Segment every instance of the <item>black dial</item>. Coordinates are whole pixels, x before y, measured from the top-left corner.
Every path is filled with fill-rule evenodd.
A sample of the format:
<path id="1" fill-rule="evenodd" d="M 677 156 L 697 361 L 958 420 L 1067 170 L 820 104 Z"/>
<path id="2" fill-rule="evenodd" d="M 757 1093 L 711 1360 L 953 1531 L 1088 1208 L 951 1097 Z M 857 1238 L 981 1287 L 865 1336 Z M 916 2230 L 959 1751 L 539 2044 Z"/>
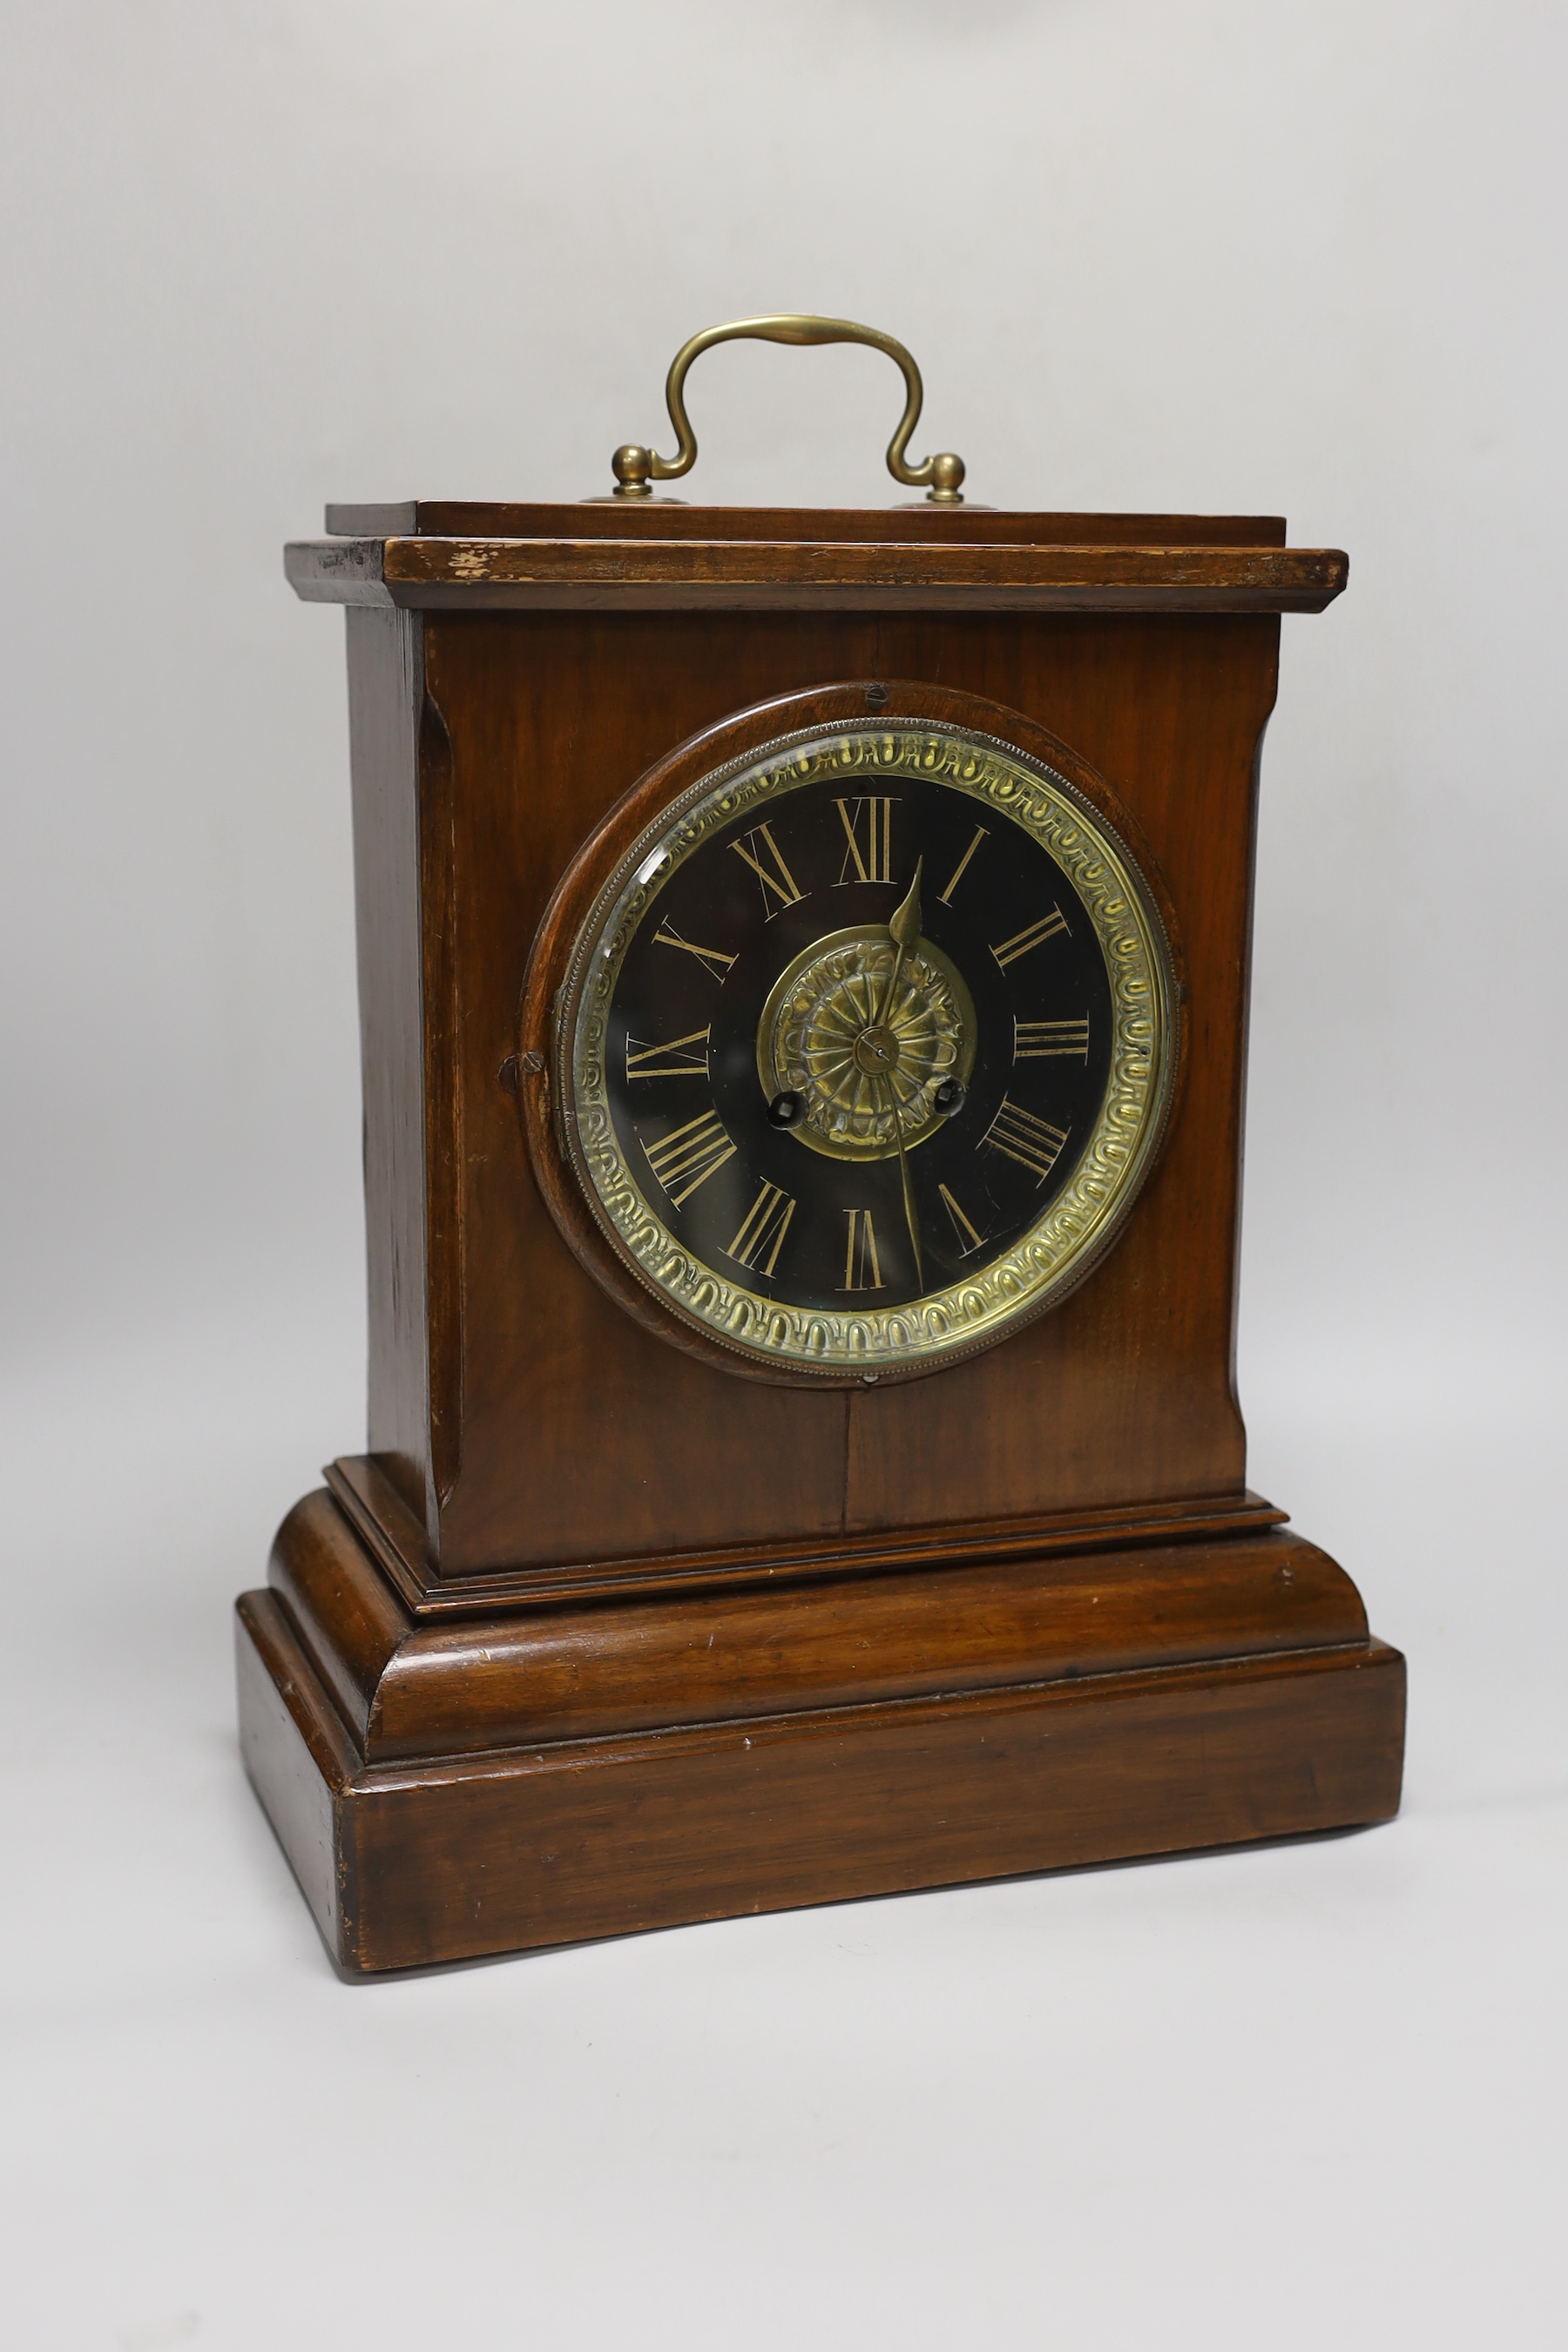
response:
<path id="1" fill-rule="evenodd" d="M 676 1233 L 710 1265 L 733 1265 L 761 1295 L 805 1308 L 842 1308 L 863 1293 L 890 1306 L 946 1287 L 1008 1250 L 1062 1191 L 1091 1132 L 1109 1072 L 1111 1006 L 1106 962 L 1096 930 L 1068 877 L 1044 847 L 1008 824 L 984 823 L 970 797 L 915 777 L 886 794 L 846 793 L 832 776 L 794 793 L 759 824 L 749 812 L 713 832 L 652 902 L 624 957 L 611 1005 L 605 1066 L 613 1119 L 625 1155 Z M 920 866 L 917 934 L 900 958 L 889 927 Z"/>
<path id="2" fill-rule="evenodd" d="M 741 772 L 702 780 L 623 860 L 578 940 L 562 1085 L 574 1113 L 575 1161 L 595 1217 L 647 1286 L 726 1346 L 839 1378 L 913 1368 L 983 1343 L 1040 1305 L 1125 1213 L 1170 1095 L 1172 982 L 1159 919 L 1123 846 L 1064 779 L 986 738 L 889 726 L 767 748 Z"/>

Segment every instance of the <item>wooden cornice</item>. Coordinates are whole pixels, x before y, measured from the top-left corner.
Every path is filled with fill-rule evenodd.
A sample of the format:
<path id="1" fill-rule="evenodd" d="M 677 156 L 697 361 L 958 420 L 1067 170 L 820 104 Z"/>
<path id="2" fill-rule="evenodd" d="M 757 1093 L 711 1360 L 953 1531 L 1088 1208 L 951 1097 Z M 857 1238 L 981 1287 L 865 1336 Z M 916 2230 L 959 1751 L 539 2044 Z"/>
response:
<path id="1" fill-rule="evenodd" d="M 1130 518 L 1173 526 L 1162 543 L 1025 538 L 1020 525 L 1089 526 L 1110 519 L 963 515 L 962 536 L 935 536 L 927 517 L 876 516 L 865 538 L 844 538 L 842 516 L 816 537 L 789 536 L 751 536 L 736 526 L 746 511 L 680 516 L 675 526 L 639 512 L 632 527 L 618 514 L 553 509 L 570 530 L 510 535 L 468 532 L 343 533 L 289 544 L 286 574 L 303 601 L 416 609 L 649 611 L 837 609 L 963 611 L 1269 613 L 1321 611 L 1346 586 L 1349 559 L 1340 551 L 1242 542 L 1230 536 L 1246 519 L 1220 519 L 1204 541 L 1205 519 Z M 779 518 L 763 510 L 748 519 L 759 531 L 778 527 Z M 1259 533 L 1274 537 L 1268 519 L 1256 519 Z M 713 535 L 693 535 L 698 521 Z"/>

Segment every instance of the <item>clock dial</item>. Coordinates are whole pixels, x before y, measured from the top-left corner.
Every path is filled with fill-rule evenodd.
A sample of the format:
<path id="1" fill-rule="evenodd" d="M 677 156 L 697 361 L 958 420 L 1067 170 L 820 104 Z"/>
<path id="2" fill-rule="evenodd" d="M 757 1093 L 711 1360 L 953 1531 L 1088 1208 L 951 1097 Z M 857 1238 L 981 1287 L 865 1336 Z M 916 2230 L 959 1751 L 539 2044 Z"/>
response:
<path id="1" fill-rule="evenodd" d="M 1174 1000 L 1168 950 L 1152 900 L 1125 848 L 1067 780 L 990 737 L 892 722 L 778 742 L 688 791 L 622 861 L 581 932 L 569 977 L 559 1071 L 574 1162 L 599 1226 L 655 1296 L 724 1345 L 792 1371 L 864 1379 L 931 1367 L 987 1343 L 1059 1294 L 1107 1244 L 1149 1160 L 1171 1098 Z"/>

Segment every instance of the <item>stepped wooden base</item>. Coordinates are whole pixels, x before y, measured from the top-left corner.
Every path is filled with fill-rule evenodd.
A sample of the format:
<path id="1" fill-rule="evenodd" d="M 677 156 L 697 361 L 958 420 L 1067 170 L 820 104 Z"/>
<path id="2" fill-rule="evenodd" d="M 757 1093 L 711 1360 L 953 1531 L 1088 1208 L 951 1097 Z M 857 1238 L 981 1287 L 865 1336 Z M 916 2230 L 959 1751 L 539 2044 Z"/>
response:
<path id="1" fill-rule="evenodd" d="M 347 1969 L 377 1971 L 719 1917 L 1368 1822 L 1397 1811 L 1404 1748 L 1405 1661 L 1369 1635 L 1353 1585 L 1323 1553 L 1279 1528 L 1215 1542 L 852 1580 L 833 1587 L 527 1612 L 432 1631 L 405 1612 L 334 1504 L 309 1496 L 280 1531 L 269 1590 L 240 1598 L 237 1631 L 241 1735 L 246 1764 L 332 1952 Z M 743 1652 L 750 1674 L 725 1670 Z"/>

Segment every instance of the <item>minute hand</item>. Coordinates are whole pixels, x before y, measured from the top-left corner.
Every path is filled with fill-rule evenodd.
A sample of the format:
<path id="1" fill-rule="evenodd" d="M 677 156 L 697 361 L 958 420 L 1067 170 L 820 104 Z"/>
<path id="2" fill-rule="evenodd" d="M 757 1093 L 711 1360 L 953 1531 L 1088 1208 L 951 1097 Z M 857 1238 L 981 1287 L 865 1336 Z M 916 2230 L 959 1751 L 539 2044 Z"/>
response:
<path id="1" fill-rule="evenodd" d="M 918 1226 L 907 1160 L 904 1133 L 893 1081 L 890 1075 L 886 1081 L 894 1121 L 905 1215 L 913 1254 L 919 1291 L 924 1293 L 923 1264 Z"/>
<path id="2" fill-rule="evenodd" d="M 878 1027 L 887 1029 L 908 951 L 919 943 L 922 914 L 920 889 L 923 858 L 918 859 L 910 892 L 890 919 L 889 928 L 896 950 L 892 970 L 878 1018 Z M 924 1291 L 922 1255 L 907 1160 L 904 1133 L 894 1078 L 889 1071 L 886 1082 L 895 1128 L 904 1209 L 915 1264 L 918 1289 Z"/>

